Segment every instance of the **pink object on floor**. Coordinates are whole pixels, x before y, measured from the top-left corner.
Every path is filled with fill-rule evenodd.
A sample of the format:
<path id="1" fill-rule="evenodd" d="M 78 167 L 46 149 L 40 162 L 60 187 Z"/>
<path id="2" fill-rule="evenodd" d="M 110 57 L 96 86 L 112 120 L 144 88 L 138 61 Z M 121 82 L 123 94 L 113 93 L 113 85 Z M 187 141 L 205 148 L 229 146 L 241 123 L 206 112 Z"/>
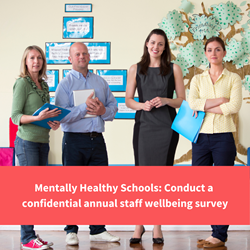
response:
<path id="1" fill-rule="evenodd" d="M 7 148 L 0 148 L 0 166 L 14 166 L 14 148 L 9 148 L 5 147 Z"/>

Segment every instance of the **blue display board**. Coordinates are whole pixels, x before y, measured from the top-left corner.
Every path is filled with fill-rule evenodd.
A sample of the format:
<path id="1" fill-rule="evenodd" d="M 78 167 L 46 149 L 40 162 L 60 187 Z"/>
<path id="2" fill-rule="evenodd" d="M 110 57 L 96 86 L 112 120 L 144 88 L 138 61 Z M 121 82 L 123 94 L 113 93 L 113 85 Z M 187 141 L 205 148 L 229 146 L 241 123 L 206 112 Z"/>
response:
<path id="1" fill-rule="evenodd" d="M 63 78 L 67 76 L 66 75 L 72 70 L 70 69 L 63 69 Z M 89 69 L 89 71 L 93 73 L 93 70 Z"/>
<path id="2" fill-rule="evenodd" d="M 93 17 L 63 17 L 63 38 L 79 38 L 77 39 L 84 38 L 93 38 Z"/>
<path id="3" fill-rule="evenodd" d="M 56 91 L 57 85 L 58 87 L 59 79 L 59 70 L 47 70 L 46 75 L 47 73 L 47 79 L 46 81 L 49 87 L 49 91 L 54 91 L 52 92 Z"/>
<path id="4" fill-rule="evenodd" d="M 50 104 L 55 105 L 55 97 L 50 97 Z"/>
<path id="5" fill-rule="evenodd" d="M 117 92 L 122 91 L 126 91 L 127 74 L 127 70 L 97 70 L 97 75 L 99 75 L 105 79 L 109 85 L 111 91 L 115 91 Z"/>
<path id="6" fill-rule="evenodd" d="M 92 4 L 65 4 L 65 12 L 92 12 Z"/>
<path id="7" fill-rule="evenodd" d="M 47 64 L 70 64 L 70 62 L 68 58 L 69 56 L 69 52 L 70 46 L 74 43 L 65 43 L 61 42 L 55 43 L 48 43 L 48 41 L 45 45 L 46 57 Z M 88 48 L 88 49 L 90 56 L 90 64 L 110 64 L 110 51 L 111 43 L 109 42 L 97 42 L 93 43 L 84 43 Z"/>
<path id="8" fill-rule="evenodd" d="M 115 97 L 115 98 L 117 101 L 118 110 L 115 116 L 115 119 L 134 119 L 135 117 L 136 110 L 133 110 L 127 107 L 125 103 L 125 97 Z M 135 97 L 134 100 L 138 102 L 139 102 L 139 98 L 137 97 Z"/>

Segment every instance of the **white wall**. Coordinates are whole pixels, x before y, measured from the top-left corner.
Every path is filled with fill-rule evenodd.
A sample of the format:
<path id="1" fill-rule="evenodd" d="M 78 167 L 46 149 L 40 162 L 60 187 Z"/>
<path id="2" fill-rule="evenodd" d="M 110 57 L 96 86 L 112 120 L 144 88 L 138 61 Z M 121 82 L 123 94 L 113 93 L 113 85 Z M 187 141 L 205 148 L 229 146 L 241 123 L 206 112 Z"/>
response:
<path id="1" fill-rule="evenodd" d="M 79 40 L 88 42 L 95 41 L 99 42 L 104 41 L 111 42 L 111 65 L 89 65 L 94 69 L 128 69 L 133 64 L 139 61 L 142 54 L 144 41 L 149 32 L 154 28 L 158 28 L 158 24 L 168 12 L 179 8 L 181 1 L 175 1 L 157 0 L 153 1 L 137 0 L 118 1 L 114 0 L 94 0 L 90 2 L 93 4 L 93 13 L 64 13 L 65 3 L 71 3 L 83 2 L 74 0 L 64 1 L 58 0 L 50 1 L 46 0 L 42 1 L 33 1 L 29 0 L 19 1 L 15 0 L 13 1 L 1 1 L 0 6 L 1 34 L 0 59 L 0 71 L 1 79 L 0 86 L 1 90 L 0 95 L 0 106 L 3 107 L 1 114 L 0 147 L 6 147 L 9 145 L 8 132 L 8 118 L 10 117 L 12 100 L 12 87 L 19 73 L 20 62 L 24 49 L 29 45 L 35 44 L 45 49 L 45 42 L 51 42 L 80 41 L 72 39 L 62 39 L 62 20 L 63 16 L 94 16 L 94 39 Z M 106 123 L 105 139 L 107 144 L 110 164 L 115 165 L 134 164 L 132 145 L 133 120 L 114 120 L 116 121 Z M 245 100 L 240 115 L 240 142 L 244 147 L 248 147 L 250 140 L 250 135 L 247 131 L 250 124 L 250 118 L 248 114 L 249 105 Z M 55 132 L 51 131 L 51 148 L 49 160 L 49 164 L 61 164 L 61 142 L 62 134 L 60 130 Z M 177 150 L 176 157 L 177 159 L 184 154 L 191 148 L 191 144 L 185 139 L 181 137 Z M 48 69 L 60 69 L 60 80 L 62 77 L 62 69 L 70 68 L 70 65 L 49 65 Z M 200 1 L 194 0 L 195 9 L 194 13 L 202 12 Z M 208 0 L 203 2 L 207 8 L 218 1 L 212 2 Z M 115 96 L 125 96 L 125 93 L 114 93 Z M 248 92 L 243 89 L 243 96 L 249 96 Z M 246 156 L 239 156 L 245 163 L 246 161 Z M 240 4 L 242 2 L 238 0 L 233 2 Z"/>
<path id="2" fill-rule="evenodd" d="M 24 50 L 27 46 L 35 44 L 45 49 L 45 42 L 51 42 L 80 41 L 78 40 L 68 40 L 62 39 L 62 20 L 63 16 L 94 16 L 94 39 L 79 40 L 81 41 L 92 42 L 111 42 L 111 65 L 90 65 L 92 69 L 128 69 L 133 64 L 139 61 L 142 54 L 144 41 L 149 32 L 153 29 L 157 28 L 162 19 L 168 12 L 178 8 L 181 4 L 181 0 L 174 1 L 160 0 L 148 1 L 150 0 L 128 0 L 124 1 L 110 0 L 98 0 L 86 1 L 93 4 L 93 12 L 84 14 L 70 13 L 64 13 L 65 3 L 82 3 L 82 1 L 76 0 L 42 0 L 44 1 L 25 0 L 19 1 L 16 0 L 12 1 L 0 1 L 0 29 L 1 39 L 0 54 L 1 58 L 0 63 L 0 74 L 1 78 L 0 85 L 0 103 L 1 111 L 0 122 L 1 126 L 0 133 L 0 147 L 8 147 L 9 143 L 8 126 L 8 121 L 11 112 L 12 98 L 12 88 L 16 78 L 18 77 L 21 58 Z M 114 120 L 116 121 L 106 123 L 106 128 L 105 137 L 108 150 L 110 164 L 115 165 L 134 164 L 132 145 L 133 120 Z M 250 143 L 250 134 L 248 130 L 250 126 L 249 105 L 244 101 L 243 106 L 240 112 L 240 143 L 247 148 Z M 59 130 L 55 132 L 51 131 L 51 150 L 49 160 L 49 164 L 61 164 L 61 144 L 62 132 Z M 178 158 L 187 152 L 191 148 L 191 144 L 185 139 L 181 138 L 177 149 L 176 158 Z M 70 68 L 70 65 L 49 65 L 48 69 L 60 69 L 60 79 L 62 79 L 62 69 Z M 195 13 L 200 13 L 202 10 L 199 0 L 193 0 L 192 2 L 195 6 Z M 204 3 L 207 8 L 213 4 L 218 4 L 218 1 L 212 0 L 205 0 Z M 249 93 L 243 89 L 243 95 L 249 98 Z M 125 96 L 125 93 L 114 93 L 115 96 Z M 236 0 L 234 2 L 240 6 L 241 0 Z M 246 156 L 239 156 L 246 163 Z M 0 229 L 7 228 L 3 226 Z"/>

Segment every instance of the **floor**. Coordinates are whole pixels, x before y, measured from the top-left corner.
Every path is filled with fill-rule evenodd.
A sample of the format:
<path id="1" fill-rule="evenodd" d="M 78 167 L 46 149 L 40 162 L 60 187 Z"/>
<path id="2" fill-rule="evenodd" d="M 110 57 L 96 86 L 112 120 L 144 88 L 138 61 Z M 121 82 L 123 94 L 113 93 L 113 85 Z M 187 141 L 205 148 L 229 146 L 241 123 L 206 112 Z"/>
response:
<path id="1" fill-rule="evenodd" d="M 197 239 L 204 238 L 209 236 L 209 232 L 199 231 L 163 231 L 165 240 L 164 245 L 156 245 L 152 244 L 152 232 L 146 232 L 143 236 L 142 244 L 136 244 L 130 246 L 129 242 L 132 232 L 111 232 L 111 233 L 120 237 L 121 239 L 120 243 L 102 243 L 90 242 L 88 236 L 88 232 L 79 232 L 78 234 L 80 242 L 78 246 L 67 246 L 65 242 L 65 233 L 62 231 L 37 231 L 41 238 L 47 241 L 53 241 L 54 243 L 53 248 L 50 248 L 50 250 L 106 250 L 167 250 L 195 250 L 199 249 L 196 244 Z M 250 231 L 230 231 L 229 234 L 228 240 L 225 247 L 213 248 L 213 250 L 250 250 Z M 0 231 L 0 250 L 20 250 L 20 231 Z"/>

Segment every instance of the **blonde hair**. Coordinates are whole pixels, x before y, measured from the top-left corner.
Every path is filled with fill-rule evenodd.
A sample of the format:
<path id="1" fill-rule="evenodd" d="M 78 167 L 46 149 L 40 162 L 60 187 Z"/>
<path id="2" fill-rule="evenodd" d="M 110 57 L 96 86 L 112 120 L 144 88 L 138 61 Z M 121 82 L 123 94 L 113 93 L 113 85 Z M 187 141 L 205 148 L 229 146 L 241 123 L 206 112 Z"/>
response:
<path id="1" fill-rule="evenodd" d="M 24 78 L 28 76 L 31 77 L 31 76 L 27 68 L 26 63 L 26 59 L 28 55 L 31 50 L 35 50 L 39 52 L 41 54 L 43 61 L 42 69 L 39 72 L 38 78 L 39 82 L 41 82 L 45 79 L 47 79 L 46 70 L 47 72 L 47 67 L 46 58 L 44 53 L 42 49 L 39 47 L 35 45 L 31 45 L 33 46 L 28 46 L 25 50 L 21 61 L 20 74 L 19 76 Z"/>

